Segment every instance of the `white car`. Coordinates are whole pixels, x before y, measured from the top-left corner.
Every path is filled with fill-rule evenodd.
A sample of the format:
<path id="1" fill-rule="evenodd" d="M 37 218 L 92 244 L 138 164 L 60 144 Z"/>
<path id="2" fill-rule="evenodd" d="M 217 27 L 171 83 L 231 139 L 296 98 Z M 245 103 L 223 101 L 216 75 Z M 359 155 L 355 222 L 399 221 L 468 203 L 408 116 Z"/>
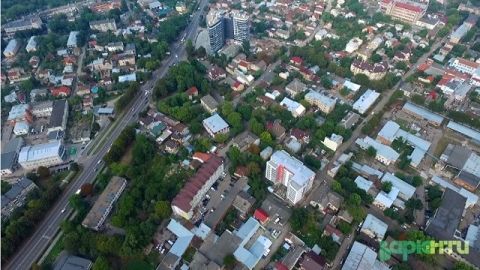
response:
<path id="1" fill-rule="evenodd" d="M 61 211 L 61 213 L 64 213 L 66 211 L 66 207 L 64 207 Z"/>

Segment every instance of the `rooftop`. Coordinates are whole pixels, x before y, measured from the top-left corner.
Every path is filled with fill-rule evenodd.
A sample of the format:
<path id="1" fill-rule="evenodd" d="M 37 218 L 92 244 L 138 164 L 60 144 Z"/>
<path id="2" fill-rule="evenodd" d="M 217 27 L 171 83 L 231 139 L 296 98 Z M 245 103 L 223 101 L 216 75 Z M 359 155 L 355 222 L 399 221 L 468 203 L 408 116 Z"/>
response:
<path id="1" fill-rule="evenodd" d="M 61 141 L 58 140 L 56 141 L 41 144 L 25 146 L 21 150 L 18 159 L 19 163 L 47 158 L 54 156 L 58 156 L 63 150 L 63 145 Z"/>
<path id="2" fill-rule="evenodd" d="M 431 112 L 421 107 L 409 102 L 408 102 L 404 105 L 403 109 L 419 116 L 420 116 L 430 122 L 433 122 L 438 125 L 442 125 L 441 124 L 445 118 L 437 114 Z"/>
<path id="3" fill-rule="evenodd" d="M 426 227 L 426 232 L 434 237 L 438 239 L 446 240 L 453 239 L 455 233 L 462 218 L 465 207 L 466 202 L 466 198 L 462 196 L 456 192 L 452 190 L 447 188 L 444 193 L 442 197 L 442 202 L 440 206 L 435 213 L 434 217 Z"/>
<path id="4" fill-rule="evenodd" d="M 381 181 L 382 183 L 387 182 L 391 182 L 393 186 L 399 190 L 399 196 L 406 200 L 410 199 L 412 197 L 416 190 L 413 186 L 409 184 L 392 174 L 387 172 L 382 178 Z"/>
<path id="5" fill-rule="evenodd" d="M 283 150 L 277 151 L 271 156 L 270 160 L 276 164 L 281 165 L 293 174 L 292 180 L 300 186 L 302 186 L 306 184 L 310 178 L 314 177 L 315 173 L 307 167 L 300 161 Z"/>
<path id="6" fill-rule="evenodd" d="M 223 120 L 218 114 L 215 114 L 203 120 L 203 124 L 211 131 L 214 133 L 216 133 L 224 129 L 229 127 L 228 123 Z"/>
<path id="7" fill-rule="evenodd" d="M 362 231 L 368 230 L 375 234 L 377 238 L 382 239 L 383 239 L 387 231 L 388 227 L 388 225 L 373 215 L 369 213 L 363 223 L 361 230 Z"/>
<path id="8" fill-rule="evenodd" d="M 449 128 L 466 136 L 478 142 L 480 142 L 480 132 L 476 130 L 471 128 L 464 125 L 459 124 L 452 121 L 449 121 L 447 128 Z"/>

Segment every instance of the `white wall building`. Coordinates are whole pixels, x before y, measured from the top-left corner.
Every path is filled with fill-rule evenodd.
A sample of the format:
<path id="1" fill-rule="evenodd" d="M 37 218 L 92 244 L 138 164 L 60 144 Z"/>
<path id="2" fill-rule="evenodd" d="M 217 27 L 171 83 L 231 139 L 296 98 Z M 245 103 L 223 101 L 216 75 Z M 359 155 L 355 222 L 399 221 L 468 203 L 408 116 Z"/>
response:
<path id="1" fill-rule="evenodd" d="M 291 112 L 294 117 L 298 117 L 304 114 L 306 110 L 306 108 L 301 104 L 297 102 L 286 97 L 281 101 L 280 105 L 287 109 L 287 110 Z"/>
<path id="2" fill-rule="evenodd" d="M 367 137 L 363 138 L 359 138 L 356 140 L 356 144 L 361 148 L 366 151 L 369 147 L 373 147 L 376 151 L 376 156 L 375 158 L 379 161 L 388 166 L 389 165 L 393 163 L 398 159 L 400 155 L 394 149 L 389 146 L 383 144 L 367 136 Z"/>
<path id="3" fill-rule="evenodd" d="M 320 110 L 326 114 L 327 114 L 334 110 L 336 102 L 336 99 L 327 96 L 312 90 L 310 92 L 305 95 L 305 100 L 311 104 L 317 106 Z"/>
<path id="4" fill-rule="evenodd" d="M 333 151 L 336 151 L 339 146 L 343 143 L 343 137 L 334 133 L 333 133 L 330 138 L 326 137 L 324 139 L 323 143 L 325 146 Z"/>
<path id="5" fill-rule="evenodd" d="M 30 126 L 30 124 L 26 121 L 17 121 L 15 124 L 13 131 L 13 133 L 17 136 L 19 136 L 28 134 Z"/>
<path id="6" fill-rule="evenodd" d="M 388 225 L 373 215 L 372 214 L 368 214 L 362 225 L 360 232 L 364 233 L 368 236 L 376 240 L 377 241 L 382 241 L 387 231 L 388 227 Z"/>
<path id="7" fill-rule="evenodd" d="M 33 52 L 34 52 L 38 49 L 37 48 L 36 36 L 31 36 L 27 43 L 26 48 L 25 48 L 28 53 Z"/>
<path id="8" fill-rule="evenodd" d="M 353 38 L 347 43 L 345 50 L 346 52 L 351 53 L 355 52 L 363 43 L 363 40 L 357 37 Z"/>
<path id="9" fill-rule="evenodd" d="M 203 125 L 207 132 L 213 137 L 218 134 L 225 134 L 229 132 L 229 127 L 228 123 L 223 120 L 218 114 L 215 114 L 203 120 Z"/>
<path id="10" fill-rule="evenodd" d="M 379 98 L 380 94 L 373 90 L 369 89 L 353 104 L 353 109 L 357 111 L 361 114 L 362 114 L 366 113 L 369 109 L 375 102 L 378 98 Z"/>
<path id="11" fill-rule="evenodd" d="M 48 167 L 60 164 L 64 162 L 65 154 L 66 152 L 64 146 L 61 141 L 57 140 L 52 142 L 30 146 L 26 146 L 22 148 L 19 154 L 18 162 L 24 169 L 29 170 L 33 170 L 41 166 Z"/>
<path id="12" fill-rule="evenodd" d="M 271 157 L 266 166 L 265 177 L 272 182 L 281 184 L 287 187 L 287 194 L 286 194 L 288 201 L 294 204 L 298 203 L 304 196 L 311 187 L 316 174 L 307 167 L 299 160 L 289 155 L 286 151 L 282 150 L 283 151 L 276 151 Z"/>

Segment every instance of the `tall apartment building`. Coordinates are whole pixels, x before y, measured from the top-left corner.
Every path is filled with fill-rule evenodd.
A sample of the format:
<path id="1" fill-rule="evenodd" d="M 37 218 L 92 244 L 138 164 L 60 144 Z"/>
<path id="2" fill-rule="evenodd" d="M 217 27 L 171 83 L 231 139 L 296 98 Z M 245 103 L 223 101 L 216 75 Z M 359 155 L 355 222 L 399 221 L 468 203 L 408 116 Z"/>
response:
<path id="1" fill-rule="evenodd" d="M 233 25 L 234 39 L 241 42 L 249 39 L 249 18 L 248 14 L 243 13 L 239 12 L 235 12 L 234 14 L 233 12 Z"/>
<path id="2" fill-rule="evenodd" d="M 401 21 L 407 23 L 411 24 L 415 24 L 425 14 L 428 7 L 428 1 L 421 1 L 399 0 L 384 0 L 379 3 L 380 5 L 380 10 L 387 15 L 391 16 L 393 19 Z"/>
<path id="3" fill-rule="evenodd" d="M 188 220 L 192 218 L 194 209 L 199 203 L 213 184 L 222 174 L 224 170 L 224 163 L 222 158 L 215 156 L 210 156 L 202 165 L 198 171 L 190 178 L 182 189 L 173 200 L 171 205 L 173 213 Z"/>
<path id="4" fill-rule="evenodd" d="M 209 39 L 210 49 L 213 54 L 222 48 L 225 42 L 225 24 L 222 11 L 211 11 L 207 16 L 207 23 Z"/>
<path id="5" fill-rule="evenodd" d="M 315 173 L 307 167 L 299 160 L 289 155 L 286 151 L 282 150 L 274 153 L 266 165 L 265 177 L 272 182 L 284 185 L 287 189 L 286 197 L 293 204 L 298 203 L 304 196 L 312 186 L 313 181 L 315 177 Z"/>
<path id="6" fill-rule="evenodd" d="M 61 141 L 57 140 L 52 142 L 42 144 L 32 145 L 23 147 L 20 151 L 18 159 L 18 163 L 26 170 L 31 170 L 36 169 L 41 166 L 48 167 L 56 165 L 63 163 L 66 153 L 64 146 Z"/>

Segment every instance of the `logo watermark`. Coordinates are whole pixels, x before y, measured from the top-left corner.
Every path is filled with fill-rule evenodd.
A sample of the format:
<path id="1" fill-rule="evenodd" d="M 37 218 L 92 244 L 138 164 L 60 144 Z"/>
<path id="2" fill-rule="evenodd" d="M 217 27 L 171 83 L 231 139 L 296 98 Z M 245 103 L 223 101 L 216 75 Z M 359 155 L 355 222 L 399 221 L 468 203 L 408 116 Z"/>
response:
<path id="1" fill-rule="evenodd" d="M 391 241 L 390 243 L 383 241 L 380 243 L 379 258 L 382 261 L 386 261 L 390 259 L 392 255 L 397 254 L 401 255 L 403 261 L 407 261 L 409 254 L 423 254 L 427 255 L 440 254 L 450 254 L 455 251 L 455 253 L 459 254 L 464 255 L 469 253 L 469 245 L 467 241 L 422 241 L 418 240 L 416 241 Z"/>

